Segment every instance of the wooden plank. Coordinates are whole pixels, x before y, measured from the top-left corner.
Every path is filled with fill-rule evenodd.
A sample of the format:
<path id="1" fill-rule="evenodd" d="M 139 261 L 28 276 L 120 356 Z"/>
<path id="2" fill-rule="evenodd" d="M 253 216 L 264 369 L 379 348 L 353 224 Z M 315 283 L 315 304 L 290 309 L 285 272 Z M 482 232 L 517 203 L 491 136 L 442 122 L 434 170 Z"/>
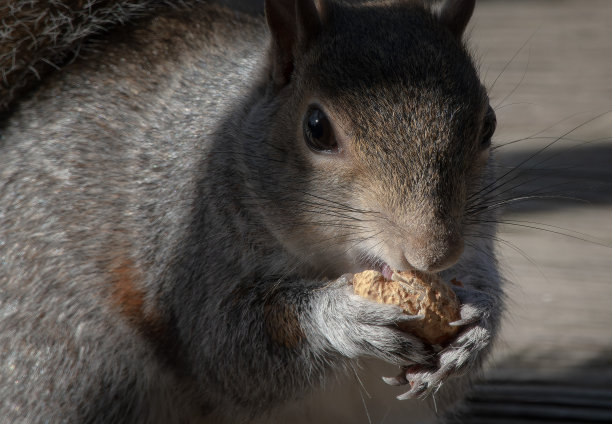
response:
<path id="1" fill-rule="evenodd" d="M 490 383 L 477 386 L 465 405 L 466 411 L 461 415 L 451 420 L 449 424 L 486 422 L 491 424 L 505 423 L 612 423 L 612 390 L 586 389 L 582 387 L 573 387 L 550 385 L 533 385 L 506 383 Z"/>
<path id="2" fill-rule="evenodd" d="M 549 1 L 478 1 L 471 38 L 482 58 L 482 69 L 497 111 L 499 125 L 496 140 L 499 144 L 528 137 L 541 131 L 544 139 L 530 139 L 496 149 L 503 173 L 508 172 L 532 156 L 537 155 L 514 172 L 516 178 L 510 196 L 536 192 L 587 199 L 588 203 L 557 199 L 533 201 L 509 208 L 500 218 L 509 224 L 502 226 L 500 249 L 505 274 L 511 282 L 508 288 L 508 308 L 502 329 L 501 340 L 494 352 L 494 357 L 482 384 L 477 385 L 467 401 L 465 414 L 449 422 L 475 424 L 612 423 L 612 248 L 612 221 L 612 113 L 589 123 L 590 118 L 612 109 L 612 59 L 609 43 L 612 38 L 612 2 L 603 0 L 550 2 Z M 535 154 L 547 144 L 570 131 L 567 137 L 542 153 Z M 583 124 L 575 133 L 570 130 Z"/>

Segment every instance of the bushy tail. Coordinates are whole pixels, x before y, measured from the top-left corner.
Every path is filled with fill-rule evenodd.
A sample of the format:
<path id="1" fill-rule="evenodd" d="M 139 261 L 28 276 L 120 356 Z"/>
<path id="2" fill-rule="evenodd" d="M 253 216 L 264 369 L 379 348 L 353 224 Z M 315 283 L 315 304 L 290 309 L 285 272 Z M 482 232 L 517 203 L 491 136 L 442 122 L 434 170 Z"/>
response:
<path id="1" fill-rule="evenodd" d="M 0 3 L 0 113 L 7 112 L 18 96 L 26 91 L 52 71 L 59 69 L 77 56 L 83 42 L 93 35 L 103 33 L 136 17 L 148 14 L 164 2 L 160 0 L 7 0 Z"/>

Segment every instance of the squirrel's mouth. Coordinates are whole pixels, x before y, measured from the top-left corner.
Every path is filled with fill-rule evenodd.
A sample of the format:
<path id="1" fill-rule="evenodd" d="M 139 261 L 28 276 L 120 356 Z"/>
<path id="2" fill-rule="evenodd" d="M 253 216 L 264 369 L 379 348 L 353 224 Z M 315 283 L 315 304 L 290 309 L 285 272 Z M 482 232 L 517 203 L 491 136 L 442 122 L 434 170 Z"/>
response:
<path id="1" fill-rule="evenodd" d="M 377 271 L 381 273 L 385 279 L 390 281 L 394 270 L 385 262 L 381 260 L 369 260 L 362 263 L 361 271 L 369 270 L 373 270 Z"/>
<path id="2" fill-rule="evenodd" d="M 381 273 L 386 280 L 392 280 L 393 269 L 387 264 L 385 263 L 383 263 L 379 272 L 381 272 Z"/>

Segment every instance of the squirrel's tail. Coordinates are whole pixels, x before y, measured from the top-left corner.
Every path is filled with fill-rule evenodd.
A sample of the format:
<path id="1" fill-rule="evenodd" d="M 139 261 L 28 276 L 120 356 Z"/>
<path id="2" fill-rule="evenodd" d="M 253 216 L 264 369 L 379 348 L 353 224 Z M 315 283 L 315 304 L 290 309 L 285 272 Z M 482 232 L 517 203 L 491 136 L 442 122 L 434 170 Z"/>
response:
<path id="1" fill-rule="evenodd" d="M 32 1 L 16 0 L 8 0 L 0 5 L 0 14 L 2 21 L 0 28 L 0 114 L 7 111 L 18 96 L 26 91 L 51 72 L 58 69 L 76 57 L 84 41 L 94 35 L 104 33 L 136 17 L 149 14 L 162 4 L 164 0 L 36 0 Z"/>

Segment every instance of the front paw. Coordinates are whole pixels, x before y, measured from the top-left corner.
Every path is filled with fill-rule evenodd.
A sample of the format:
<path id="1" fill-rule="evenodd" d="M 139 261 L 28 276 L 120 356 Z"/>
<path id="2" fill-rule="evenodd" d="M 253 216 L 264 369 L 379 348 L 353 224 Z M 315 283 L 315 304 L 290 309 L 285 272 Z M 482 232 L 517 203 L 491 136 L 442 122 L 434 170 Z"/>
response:
<path id="1" fill-rule="evenodd" d="M 424 397 L 438 390 L 449 377 L 462 375 L 477 368 L 480 364 L 484 355 L 492 341 L 491 324 L 490 316 L 494 310 L 495 300 L 485 293 L 480 291 L 470 289 L 456 288 L 455 290 L 462 303 L 460 320 L 451 325 L 466 326 L 454 340 L 438 352 L 436 367 L 411 366 L 402 368 L 402 372 L 397 377 L 383 378 L 386 383 L 392 385 L 410 385 L 411 389 L 397 398 L 401 400 L 420 397 Z"/>
<path id="2" fill-rule="evenodd" d="M 353 287 L 349 284 L 350 278 L 345 277 L 334 282 L 321 291 L 316 314 L 318 325 L 328 344 L 345 357 L 356 358 L 364 356 L 375 357 L 400 366 L 406 366 L 418 364 L 425 365 L 432 365 L 433 351 L 419 339 L 398 329 L 398 325 L 404 322 L 421 319 L 423 316 L 413 316 L 405 314 L 402 309 L 396 306 L 381 304 L 363 298 L 353 293 Z"/>

